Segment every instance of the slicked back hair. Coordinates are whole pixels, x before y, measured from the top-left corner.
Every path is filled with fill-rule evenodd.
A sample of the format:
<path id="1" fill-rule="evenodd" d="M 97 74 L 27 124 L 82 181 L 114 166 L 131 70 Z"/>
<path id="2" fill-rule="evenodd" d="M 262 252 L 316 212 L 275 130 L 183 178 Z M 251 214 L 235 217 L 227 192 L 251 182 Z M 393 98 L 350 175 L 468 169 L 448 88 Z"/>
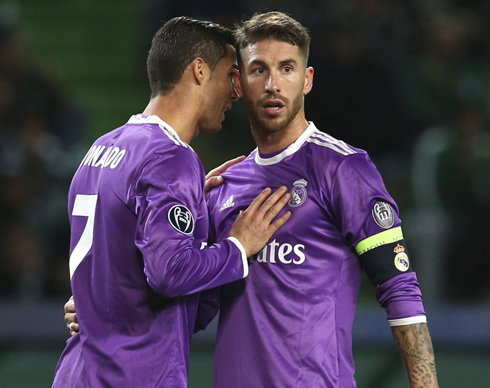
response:
<path id="1" fill-rule="evenodd" d="M 273 11 L 275 12 L 256 13 L 253 17 L 237 26 L 234 32 L 235 42 L 237 49 L 238 60 L 241 61 L 240 52 L 243 49 L 260 41 L 271 39 L 289 43 L 298 47 L 304 59 L 306 64 L 308 60 L 311 38 L 307 29 L 294 19 L 285 13 Z"/>
<path id="2" fill-rule="evenodd" d="M 151 98 L 155 97 L 160 94 L 165 94 L 173 90 L 176 85 L 181 79 L 188 65 L 197 58 L 202 58 L 213 72 L 220 60 L 228 55 L 227 44 L 233 45 L 233 35 L 230 29 L 211 22 L 197 20 L 186 17 L 177 17 L 168 21 L 154 36 L 147 60 L 147 69 L 151 90 Z"/>

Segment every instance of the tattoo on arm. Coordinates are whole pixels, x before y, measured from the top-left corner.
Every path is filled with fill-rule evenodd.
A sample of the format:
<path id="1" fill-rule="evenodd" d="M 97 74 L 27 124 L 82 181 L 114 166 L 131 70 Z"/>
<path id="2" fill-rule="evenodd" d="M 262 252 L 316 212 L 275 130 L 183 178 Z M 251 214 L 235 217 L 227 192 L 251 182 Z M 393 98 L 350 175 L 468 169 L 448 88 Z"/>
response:
<path id="1" fill-rule="evenodd" d="M 403 361 L 410 383 L 410 388 L 438 387 L 433 349 L 429 331 L 426 323 L 420 323 L 418 324 L 408 325 L 392 327 L 392 334 Z"/>

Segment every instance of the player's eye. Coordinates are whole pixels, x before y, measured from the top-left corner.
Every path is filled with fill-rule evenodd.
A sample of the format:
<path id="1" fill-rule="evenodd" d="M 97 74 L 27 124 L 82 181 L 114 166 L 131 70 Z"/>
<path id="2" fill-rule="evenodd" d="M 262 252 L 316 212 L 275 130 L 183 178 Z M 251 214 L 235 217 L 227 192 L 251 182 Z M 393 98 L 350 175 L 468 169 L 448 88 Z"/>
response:
<path id="1" fill-rule="evenodd" d="M 261 67 L 257 67 L 259 68 L 254 69 L 254 72 L 259 74 L 263 74 L 265 71 L 265 69 Z"/>
<path id="2" fill-rule="evenodd" d="M 288 73 L 289 72 L 293 71 L 293 70 L 292 66 L 287 65 L 287 66 L 284 67 L 284 71 Z"/>

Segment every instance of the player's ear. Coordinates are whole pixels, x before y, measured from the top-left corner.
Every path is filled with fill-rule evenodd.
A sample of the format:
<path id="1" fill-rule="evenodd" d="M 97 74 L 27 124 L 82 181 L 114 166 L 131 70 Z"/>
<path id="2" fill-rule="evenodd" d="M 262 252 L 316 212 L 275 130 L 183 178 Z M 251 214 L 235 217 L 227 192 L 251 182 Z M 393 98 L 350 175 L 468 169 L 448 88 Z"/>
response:
<path id="1" fill-rule="evenodd" d="M 306 68 L 305 77 L 305 84 L 303 90 L 303 95 L 307 95 L 311 90 L 313 86 L 313 79 L 314 71 L 313 67 L 308 67 Z"/>
<path id="2" fill-rule="evenodd" d="M 209 72 L 209 68 L 205 61 L 201 58 L 197 58 L 191 63 L 192 69 L 192 73 L 196 82 L 200 85 L 201 85 L 206 77 L 208 72 Z"/>
<path id="3" fill-rule="evenodd" d="M 235 69 L 233 73 L 233 79 L 234 87 L 236 92 L 239 97 L 243 97 L 243 94 L 240 81 L 240 75 L 239 70 Z"/>

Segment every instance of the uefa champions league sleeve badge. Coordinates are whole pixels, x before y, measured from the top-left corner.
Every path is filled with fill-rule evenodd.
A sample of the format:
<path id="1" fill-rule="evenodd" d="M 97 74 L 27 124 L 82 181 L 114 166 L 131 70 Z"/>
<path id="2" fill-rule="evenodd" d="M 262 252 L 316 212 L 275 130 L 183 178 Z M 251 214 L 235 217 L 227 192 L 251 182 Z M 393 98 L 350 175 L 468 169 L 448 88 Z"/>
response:
<path id="1" fill-rule="evenodd" d="M 193 233 L 194 229 L 194 218 L 192 214 L 189 209 L 182 205 L 175 205 L 168 211 L 168 217 L 169 221 L 174 228 L 178 231 L 184 234 L 189 235 Z"/>
<path id="2" fill-rule="evenodd" d="M 290 192 L 291 196 L 291 198 L 288 203 L 289 207 L 298 207 L 304 203 L 307 197 L 307 192 L 305 187 L 309 184 L 308 183 L 307 181 L 303 179 L 299 179 L 301 180 L 298 180 L 293 183 L 293 187 Z"/>

